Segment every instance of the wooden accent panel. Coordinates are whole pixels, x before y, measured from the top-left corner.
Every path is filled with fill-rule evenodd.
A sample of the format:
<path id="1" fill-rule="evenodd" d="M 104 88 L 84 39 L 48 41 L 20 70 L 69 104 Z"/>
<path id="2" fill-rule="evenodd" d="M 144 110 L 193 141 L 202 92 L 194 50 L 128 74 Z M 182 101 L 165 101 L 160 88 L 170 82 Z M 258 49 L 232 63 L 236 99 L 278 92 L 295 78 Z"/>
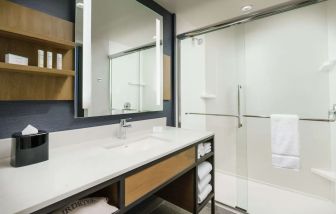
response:
<path id="1" fill-rule="evenodd" d="M 195 179 L 196 181 L 195 173 L 195 169 L 190 171 L 164 188 L 158 192 L 158 196 L 164 199 L 165 200 L 170 202 L 192 213 L 194 213 L 194 209 L 196 204 L 196 200 L 195 198 L 196 194 Z"/>
<path id="2" fill-rule="evenodd" d="M 73 100 L 73 78 L 71 77 L 63 78 L 46 76 L 42 75 L 28 74 L 15 73 L 14 75 L 10 72 L 0 72 L 0 100 Z"/>
<path id="3" fill-rule="evenodd" d="M 0 0 L 0 26 L 11 29 L 17 32 L 26 32 L 32 34 L 40 35 L 41 37 L 53 39 L 57 40 L 70 41 L 68 42 L 74 41 L 74 26 L 72 22 L 66 21 L 39 11 L 35 10 L 10 2 L 6 0 Z"/>
<path id="4" fill-rule="evenodd" d="M 163 100 L 171 100 L 172 98 L 172 91 L 171 84 L 172 86 L 171 79 L 171 71 L 172 73 L 171 64 L 171 57 L 167 55 L 164 55 L 163 62 Z"/>
<path id="5" fill-rule="evenodd" d="M 125 179 L 125 204 L 126 206 L 134 202 L 143 196 L 147 193 L 153 190 L 166 182 L 190 166 L 195 163 L 195 155 L 196 157 L 195 147 L 193 147 L 176 155 L 160 162 L 141 171 L 130 176 Z"/>
<path id="6" fill-rule="evenodd" d="M 4 37 L 10 38 L 14 38 L 35 42 L 46 44 L 46 43 L 54 47 L 64 49 L 70 49 L 75 47 L 75 43 L 70 41 L 54 39 L 55 38 L 49 38 L 41 35 L 35 34 L 29 32 L 25 32 L 10 28 L 6 27 L 0 26 L 0 35 Z"/>
<path id="7" fill-rule="evenodd" d="M 26 7 L 4 0 L 0 0 L 0 100 L 74 100 L 74 41 L 74 24 L 69 22 Z M 36 51 L 40 49 L 45 51 L 45 61 L 44 65 L 46 66 L 46 52 L 50 50 L 53 54 L 53 68 L 56 68 L 56 53 L 61 53 L 63 56 L 63 71 L 51 69 L 42 69 L 37 67 L 37 63 L 38 55 Z M 6 53 L 10 53 L 22 56 L 27 57 L 29 62 L 27 67 L 16 65 L 12 65 L 4 64 Z"/>

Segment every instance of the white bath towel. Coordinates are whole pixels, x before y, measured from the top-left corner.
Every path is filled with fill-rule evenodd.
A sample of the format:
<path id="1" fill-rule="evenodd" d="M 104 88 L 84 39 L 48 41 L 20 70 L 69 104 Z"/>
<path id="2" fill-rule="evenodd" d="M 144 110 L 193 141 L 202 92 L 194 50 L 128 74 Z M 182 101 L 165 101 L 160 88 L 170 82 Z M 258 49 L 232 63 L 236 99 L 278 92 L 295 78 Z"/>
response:
<path id="1" fill-rule="evenodd" d="M 203 148 L 204 146 L 204 154 L 206 154 L 210 152 L 211 152 L 212 148 L 211 143 L 204 143 Z"/>
<path id="2" fill-rule="evenodd" d="M 271 115 L 271 128 L 272 150 L 272 165 L 275 167 L 281 168 L 294 169 L 298 170 L 300 167 L 299 134 L 298 127 L 298 123 L 299 119 L 297 115 Z"/>
<path id="3" fill-rule="evenodd" d="M 211 174 L 208 174 L 206 177 L 201 180 L 199 180 L 197 185 L 198 189 L 198 191 L 199 193 L 203 191 L 205 188 L 210 182 L 212 177 Z"/>
<path id="4" fill-rule="evenodd" d="M 112 206 L 107 203 L 107 198 L 85 198 L 76 201 L 52 213 L 55 214 L 62 214 L 66 213 L 77 214 L 91 214 L 95 213 L 104 214 L 109 214 L 117 212 L 118 210 L 116 207 Z"/>
<path id="5" fill-rule="evenodd" d="M 197 145 L 199 146 L 197 148 L 198 152 L 198 159 L 203 156 L 204 156 L 205 152 L 204 154 L 205 150 L 204 152 L 204 145 L 205 144 L 201 143 Z"/>
<path id="6" fill-rule="evenodd" d="M 206 162 L 201 162 L 203 163 L 199 164 L 197 174 L 198 175 L 198 179 L 201 180 L 207 176 L 211 171 L 213 167 L 212 166 L 209 162 L 205 161 Z"/>
<path id="7" fill-rule="evenodd" d="M 207 147 L 204 151 L 204 154 L 207 154 L 211 152 L 212 150 L 210 146 L 208 149 Z"/>
<path id="8" fill-rule="evenodd" d="M 211 148 L 211 143 L 204 143 L 204 148 L 207 149 L 207 148 Z"/>
<path id="9" fill-rule="evenodd" d="M 201 193 L 198 194 L 198 203 L 202 203 L 211 192 L 212 190 L 212 186 L 209 184 L 208 184 Z"/>

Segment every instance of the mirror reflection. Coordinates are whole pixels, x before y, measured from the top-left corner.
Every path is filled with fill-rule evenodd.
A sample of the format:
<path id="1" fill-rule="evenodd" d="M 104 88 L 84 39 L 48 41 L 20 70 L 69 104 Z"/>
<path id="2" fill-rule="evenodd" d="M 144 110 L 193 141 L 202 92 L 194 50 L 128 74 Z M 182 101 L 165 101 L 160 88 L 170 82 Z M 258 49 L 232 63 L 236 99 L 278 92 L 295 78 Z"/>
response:
<path id="1" fill-rule="evenodd" d="M 87 0 L 77 0 L 76 9 L 76 35 L 79 81 L 78 87 L 77 114 L 78 117 L 90 117 L 108 115 L 130 114 L 142 112 L 159 111 L 163 111 L 162 88 L 162 75 L 163 71 L 162 62 L 163 54 L 162 41 L 163 29 L 162 16 L 135 0 L 101 0 L 97 1 Z"/>

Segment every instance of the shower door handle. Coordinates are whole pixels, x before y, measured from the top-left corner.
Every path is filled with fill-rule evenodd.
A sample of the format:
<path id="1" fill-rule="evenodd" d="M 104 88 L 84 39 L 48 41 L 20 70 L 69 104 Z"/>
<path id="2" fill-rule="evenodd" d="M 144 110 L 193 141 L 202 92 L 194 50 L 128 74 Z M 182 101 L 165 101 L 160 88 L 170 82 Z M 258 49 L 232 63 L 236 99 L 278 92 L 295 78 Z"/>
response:
<path id="1" fill-rule="evenodd" d="M 238 85 L 238 97 L 237 102 L 238 100 L 237 104 L 239 105 L 237 105 L 238 111 L 238 128 L 241 128 L 243 125 L 242 121 L 242 117 L 243 117 L 241 113 L 241 94 L 242 86 L 240 85 Z"/>

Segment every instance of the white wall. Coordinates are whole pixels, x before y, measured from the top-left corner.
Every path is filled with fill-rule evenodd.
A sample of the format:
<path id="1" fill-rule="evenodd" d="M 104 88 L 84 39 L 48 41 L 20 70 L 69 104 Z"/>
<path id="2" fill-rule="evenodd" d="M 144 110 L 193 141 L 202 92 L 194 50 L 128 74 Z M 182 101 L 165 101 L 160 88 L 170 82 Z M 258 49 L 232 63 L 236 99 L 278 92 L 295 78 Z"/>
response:
<path id="1" fill-rule="evenodd" d="M 336 59 L 336 12 L 335 14 L 336 8 L 336 1 L 329 1 L 328 4 L 328 28 L 329 50 L 328 57 L 329 55 L 329 60 L 333 60 Z M 331 130 L 331 151 L 330 151 L 332 159 L 332 168 L 335 173 L 336 171 L 336 124 L 332 123 L 330 128 Z M 334 66 L 331 72 L 329 77 L 330 81 L 330 107 L 331 109 L 334 104 L 336 104 L 336 67 Z M 334 183 L 334 199 L 336 203 L 336 186 Z"/>
<path id="2" fill-rule="evenodd" d="M 160 97 L 162 97 L 163 89 L 161 86 L 161 91 L 157 91 L 157 87 L 158 74 L 156 71 L 156 63 L 152 60 L 156 59 L 156 47 L 144 50 L 143 49 L 140 53 L 140 82 L 141 82 L 145 83 L 145 87 L 142 87 L 141 90 L 140 95 L 140 99 L 141 111 L 161 111 L 163 108 L 163 103 L 162 99 L 161 102 L 157 104 L 157 93 L 160 93 Z M 161 77 L 160 79 L 160 84 L 163 85 L 163 81 Z"/>
<path id="3" fill-rule="evenodd" d="M 194 40 L 189 39 L 181 41 L 181 59 L 181 70 L 184 70 L 181 74 L 181 96 L 183 100 L 181 104 L 181 114 L 182 128 L 186 128 L 198 130 L 206 130 L 206 122 L 205 117 L 201 116 L 191 115 L 185 115 L 185 113 L 196 112 L 200 113 L 205 112 L 205 105 L 204 100 L 202 100 L 200 96 L 204 92 L 205 88 L 205 43 L 199 44 Z M 205 40 L 202 36 L 197 38 Z"/>
<path id="4" fill-rule="evenodd" d="M 288 12 L 245 24 L 246 86 L 246 113 L 255 115 L 286 114 L 297 114 L 301 117 L 316 118 L 327 118 L 329 107 L 329 73 L 320 71 L 320 66 L 328 60 L 327 7 L 324 3 Z M 301 168 L 299 172 L 287 170 L 279 170 L 271 166 L 270 120 L 247 119 L 247 135 L 249 174 L 251 178 L 323 197 L 328 199 L 332 199 L 331 183 L 312 173 L 310 168 L 321 168 L 327 169 L 331 167 L 330 146 L 330 131 L 328 123 L 310 122 L 300 122 Z"/>
<path id="5" fill-rule="evenodd" d="M 131 109 L 135 109 L 139 112 L 140 103 L 139 101 L 140 89 L 138 85 L 131 85 L 128 83 L 139 83 L 140 79 L 140 74 L 139 69 L 140 65 L 139 56 L 140 52 L 136 52 L 131 54 L 116 58 L 112 60 L 111 65 L 111 70 L 112 74 L 111 78 L 112 82 L 112 90 L 111 88 L 112 96 L 112 109 L 113 107 L 112 114 L 122 114 L 121 109 L 124 109 L 124 103 L 131 103 Z"/>

